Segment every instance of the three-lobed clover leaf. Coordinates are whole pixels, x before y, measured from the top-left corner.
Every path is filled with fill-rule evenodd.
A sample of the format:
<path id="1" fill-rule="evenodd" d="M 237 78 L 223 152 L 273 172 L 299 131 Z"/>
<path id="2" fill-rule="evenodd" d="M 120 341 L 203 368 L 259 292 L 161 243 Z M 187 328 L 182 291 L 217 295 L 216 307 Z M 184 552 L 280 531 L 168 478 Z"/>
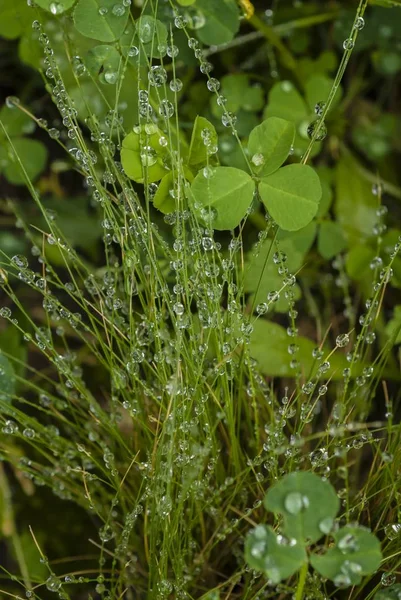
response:
<path id="1" fill-rule="evenodd" d="M 161 180 L 168 170 L 165 162 L 169 154 L 168 148 L 159 142 L 165 138 L 162 132 L 155 124 L 150 123 L 143 126 L 138 126 L 130 133 L 125 137 L 122 143 L 121 160 L 124 170 L 128 177 L 137 182 L 142 183 L 146 182 L 150 183 Z"/>
<path id="2" fill-rule="evenodd" d="M 324 577 L 333 581 L 336 586 L 343 588 L 360 583 L 363 576 L 373 573 L 378 569 L 382 558 L 379 541 L 368 529 L 355 525 L 345 526 L 332 534 L 335 544 L 325 554 L 311 553 L 309 557 L 306 552 L 307 547 L 332 531 L 335 517 L 339 508 L 339 500 L 335 491 L 329 482 L 310 472 L 294 472 L 284 477 L 268 491 L 265 497 L 264 504 L 267 509 L 283 516 L 282 532 L 285 537 L 278 535 L 269 527 L 258 526 L 248 534 L 245 545 L 246 560 L 251 567 L 264 573 L 275 583 L 294 574 L 308 560 L 318 573 Z"/>
<path id="3" fill-rule="evenodd" d="M 286 120 L 275 117 L 271 117 L 260 124 L 251 131 L 248 142 L 248 149 L 253 171 L 260 177 L 266 177 L 278 169 L 282 165 L 289 155 L 295 136 L 295 128 L 294 124 Z"/>
<path id="4" fill-rule="evenodd" d="M 263 525 L 259 525 L 251 531 L 246 540 L 245 547 L 245 556 L 248 563 L 256 570 L 263 572 L 273 584 L 277 584 L 282 580 L 292 576 L 307 560 L 307 556 L 305 548 L 298 541 L 293 538 L 286 538 L 281 535 L 277 535 L 271 528 Z"/>
<path id="5" fill-rule="evenodd" d="M 332 535 L 337 545 L 331 548 L 323 555 L 311 554 L 310 561 L 313 567 L 324 577 L 333 581 L 336 586 L 341 588 L 359 584 L 364 576 L 373 573 L 379 568 L 382 557 L 379 540 L 370 531 L 358 526 L 346 526 Z"/>
<path id="6" fill-rule="evenodd" d="M 313 473 L 309 472 L 294 472 L 283 478 L 267 492 L 264 501 L 265 508 L 275 514 L 281 514 L 284 519 L 282 529 L 283 533 L 304 542 L 308 540 L 312 543 L 318 541 L 324 534 L 328 534 L 331 530 L 340 505 L 339 499 L 334 489 L 329 482 L 322 479 Z"/>
<path id="7" fill-rule="evenodd" d="M 79 0 L 74 10 L 74 23 L 77 31 L 86 37 L 100 41 L 109 43 L 118 40 L 124 33 L 128 20 L 130 12 L 129 8 L 113 0 Z"/>

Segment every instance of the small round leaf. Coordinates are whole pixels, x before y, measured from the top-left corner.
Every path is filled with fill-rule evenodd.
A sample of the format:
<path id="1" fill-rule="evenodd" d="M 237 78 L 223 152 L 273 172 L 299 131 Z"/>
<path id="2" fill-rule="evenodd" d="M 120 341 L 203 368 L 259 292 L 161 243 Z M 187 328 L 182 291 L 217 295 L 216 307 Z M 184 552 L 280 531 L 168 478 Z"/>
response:
<path id="1" fill-rule="evenodd" d="M 79 0 L 74 10 L 74 20 L 75 26 L 79 33 L 86 37 L 104 42 L 112 42 L 120 38 L 124 32 L 130 13 L 129 8 L 125 6 L 117 0 Z"/>
<path id="2" fill-rule="evenodd" d="M 244 171 L 230 167 L 216 167 L 209 172 L 208 169 L 200 171 L 193 181 L 191 189 L 194 202 L 194 208 L 201 217 L 198 206 L 211 209 L 214 213 L 215 217 L 211 223 L 214 229 L 219 230 L 230 230 L 236 227 L 245 216 L 248 209 L 253 199 L 255 184 L 251 177 Z"/>
<path id="3" fill-rule="evenodd" d="M 262 180 L 259 186 L 260 195 L 264 204 L 273 218 L 282 229 L 292 231 L 305 227 L 317 213 L 322 192 L 319 177 L 310 166 L 298 164 L 292 164 L 282 168 Z"/>
<path id="4" fill-rule="evenodd" d="M 121 161 L 125 172 L 130 179 L 140 183 L 150 183 L 158 181 L 168 172 L 164 162 L 168 155 L 168 150 L 160 145 L 160 139 L 164 136 L 157 126 L 152 124 L 148 124 L 142 127 L 135 127 L 133 132 L 129 133 L 123 140 L 121 154 Z"/>
<path id="5" fill-rule="evenodd" d="M 248 148 L 253 171 L 260 177 L 265 177 L 277 170 L 284 162 L 288 156 L 295 138 L 295 127 L 293 123 L 277 117 L 270 117 L 252 130 L 249 137 Z"/>
<path id="6" fill-rule="evenodd" d="M 339 587 L 347 587 L 353 585 L 358 585 L 361 581 L 363 576 L 374 573 L 379 568 L 382 558 L 380 547 L 380 542 L 376 536 L 364 528 L 347 526 L 339 530 L 333 535 L 336 545 L 323 555 L 312 554 L 310 558 L 311 563 L 315 570 L 319 572 L 322 576 L 331 580 Z"/>
<path id="7" fill-rule="evenodd" d="M 329 532 L 340 505 L 339 499 L 334 489 L 329 482 L 310 472 L 293 472 L 283 478 L 268 491 L 265 497 L 264 504 L 267 510 L 283 515 L 284 519 L 282 530 L 288 536 L 298 540 L 315 542 Z"/>
<path id="8" fill-rule="evenodd" d="M 265 574 L 270 579 L 273 584 L 276 584 L 292 575 L 307 561 L 307 557 L 305 549 L 302 544 L 293 539 L 287 539 L 282 536 L 277 536 L 271 528 L 263 525 L 259 525 L 248 533 L 245 543 L 245 558 L 250 567 Z"/>

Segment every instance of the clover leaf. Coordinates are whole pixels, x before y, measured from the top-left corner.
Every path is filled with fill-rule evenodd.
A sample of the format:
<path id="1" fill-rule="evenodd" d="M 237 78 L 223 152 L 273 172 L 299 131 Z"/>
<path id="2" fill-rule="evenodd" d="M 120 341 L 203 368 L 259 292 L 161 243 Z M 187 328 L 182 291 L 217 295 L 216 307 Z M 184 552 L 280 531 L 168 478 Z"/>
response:
<path id="1" fill-rule="evenodd" d="M 310 561 L 312 565 L 322 576 L 332 580 L 337 587 L 347 587 L 351 585 L 358 585 L 361 581 L 363 576 L 373 573 L 379 568 L 382 557 L 379 540 L 370 531 L 360 527 L 356 527 L 346 526 L 338 531 L 332 536 L 337 544 L 323 555 L 311 554 Z"/>
<path id="2" fill-rule="evenodd" d="M 255 184 L 252 178 L 244 171 L 231 167 L 206 167 L 197 174 L 191 186 L 191 192 L 193 208 L 200 218 L 204 218 L 202 209 L 209 209 L 212 219 L 211 226 L 217 230 L 225 230 L 235 228 L 245 216 L 252 201 L 255 189 Z"/>
<path id="3" fill-rule="evenodd" d="M 274 585 L 294 574 L 307 560 L 307 556 L 305 548 L 294 539 L 287 539 L 281 535 L 277 535 L 271 528 L 263 525 L 259 525 L 252 530 L 246 539 L 245 548 L 245 557 L 250 566 L 256 570 L 263 572 L 270 580 Z"/>
<path id="4" fill-rule="evenodd" d="M 86 37 L 104 42 L 113 42 L 120 38 L 124 32 L 127 24 L 130 12 L 128 8 L 121 4 L 116 3 L 115 0 L 79 0 L 74 10 L 74 23 L 77 31 Z"/>
<path id="5" fill-rule="evenodd" d="M 339 508 L 340 503 L 337 494 L 329 482 L 322 479 L 313 473 L 307 472 L 294 472 L 285 477 L 269 490 L 265 497 L 264 504 L 266 509 L 277 514 L 282 514 L 284 519 L 282 529 L 285 534 L 302 541 L 309 540 L 315 542 L 330 531 Z"/>
<path id="6" fill-rule="evenodd" d="M 137 182 L 142 183 L 146 182 L 151 183 L 160 180 L 169 171 L 165 162 L 169 156 L 168 149 L 160 143 L 165 139 L 161 130 L 155 125 L 150 123 L 143 126 L 136 126 L 133 131 L 126 136 L 122 142 L 121 161 L 125 172 L 129 178 Z"/>
<path id="7" fill-rule="evenodd" d="M 306 551 L 308 546 L 331 532 L 339 506 L 339 499 L 334 489 L 329 482 L 310 472 L 293 472 L 284 477 L 266 493 L 264 503 L 265 507 L 276 514 L 282 515 L 283 521 L 281 528 L 283 535 L 278 535 L 270 528 L 259 525 L 248 534 L 245 544 L 245 554 L 248 564 L 254 569 L 262 572 L 276 583 L 291 576 L 308 561 L 320 575 L 333 581 L 335 585 L 342 588 L 359 584 L 363 576 L 376 572 L 382 559 L 379 540 L 367 529 L 356 525 L 348 525 L 332 534 L 335 544 L 325 554 L 311 553 L 309 559 Z"/>
<path id="8" fill-rule="evenodd" d="M 251 157 L 252 168 L 259 177 L 266 177 L 275 171 L 284 163 L 290 152 L 295 136 L 295 128 L 293 123 L 277 117 L 271 117 L 263 122 L 252 130 L 249 137 L 248 146 L 248 150 Z"/>
<path id="9" fill-rule="evenodd" d="M 195 120 L 190 143 L 188 162 L 189 165 L 198 165 L 201 163 L 206 163 L 209 157 L 208 150 L 211 146 L 216 146 L 218 141 L 217 133 L 214 127 L 205 117 L 197 116 Z"/>

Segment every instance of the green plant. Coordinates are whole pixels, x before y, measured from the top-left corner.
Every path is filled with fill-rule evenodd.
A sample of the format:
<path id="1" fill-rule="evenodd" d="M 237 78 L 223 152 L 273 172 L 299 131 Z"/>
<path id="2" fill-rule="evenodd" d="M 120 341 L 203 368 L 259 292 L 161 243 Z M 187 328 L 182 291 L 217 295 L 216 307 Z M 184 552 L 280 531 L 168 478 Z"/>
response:
<path id="1" fill-rule="evenodd" d="M 340 501 L 333 487 L 315 474 L 306 472 L 294 472 L 285 476 L 268 491 L 264 500 L 264 507 L 276 515 L 282 515 L 283 521 L 278 535 L 271 527 L 259 525 L 247 535 L 245 547 L 246 560 L 251 567 L 264 573 L 273 584 L 289 577 L 301 569 L 296 598 L 302 599 L 308 563 L 324 578 L 332 580 L 336 586 L 341 588 L 360 584 L 363 576 L 374 573 L 378 568 L 382 559 L 379 540 L 367 529 L 356 524 L 350 524 L 338 529 L 334 529 L 334 520 L 339 509 Z M 323 537 L 331 535 L 335 543 L 322 555 L 320 547 L 317 552 L 307 553 L 307 549 Z"/>

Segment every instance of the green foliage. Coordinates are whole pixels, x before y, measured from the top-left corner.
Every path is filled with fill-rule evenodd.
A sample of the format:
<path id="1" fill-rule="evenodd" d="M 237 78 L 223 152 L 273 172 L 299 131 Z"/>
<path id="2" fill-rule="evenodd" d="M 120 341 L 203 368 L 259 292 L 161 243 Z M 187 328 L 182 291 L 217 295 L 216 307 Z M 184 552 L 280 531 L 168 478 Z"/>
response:
<path id="1" fill-rule="evenodd" d="M 188 164 L 191 166 L 196 166 L 201 163 L 203 164 L 207 163 L 209 156 L 207 146 L 205 143 L 206 139 L 211 146 L 216 146 L 218 142 L 218 139 L 216 131 L 214 127 L 205 117 L 197 116 L 193 128 L 189 151 Z"/>
<path id="2" fill-rule="evenodd" d="M 259 187 L 260 196 L 270 214 L 280 227 L 286 230 L 293 231 L 301 229 L 307 225 L 317 213 L 322 192 L 319 178 L 315 171 L 307 165 L 293 164 L 282 168 L 267 177 L 262 178 Z"/>
<path id="3" fill-rule="evenodd" d="M 129 134 L 124 138 L 121 153 L 121 161 L 124 169 L 129 178 L 140 183 L 146 182 L 151 183 L 159 180 L 168 172 L 164 161 L 168 159 L 168 149 L 160 144 L 160 141 L 164 136 L 161 130 L 153 124 L 149 124 L 141 127 L 137 127 Z"/>
<path id="4" fill-rule="evenodd" d="M 401 584 L 396 584 L 387 588 L 379 590 L 374 596 L 374 600 L 400 600 L 401 598 Z"/>
<path id="5" fill-rule="evenodd" d="M 60 15 L 67 11 L 75 4 L 76 0 L 35 0 L 35 4 L 41 8 L 46 10 L 55 15 Z"/>
<path id="6" fill-rule="evenodd" d="M 122 4 L 118 3 L 114 0 L 79 0 L 74 10 L 74 23 L 76 28 L 83 36 L 103 42 L 109 43 L 119 39 L 123 34 L 129 18 L 129 9 Z"/>
<path id="7" fill-rule="evenodd" d="M 191 195 L 193 199 L 193 207 L 201 219 L 203 215 L 202 209 L 206 209 L 206 217 L 210 219 L 213 228 L 219 230 L 234 229 L 245 216 L 253 198 L 255 185 L 251 177 L 243 171 L 230 167 L 215 167 L 210 172 L 206 166 L 206 171 L 199 172 L 191 185 Z"/>
<path id="8" fill-rule="evenodd" d="M 196 8 L 200 10 L 205 20 L 204 26 L 198 30 L 198 36 L 201 42 L 208 45 L 221 44 L 230 42 L 239 28 L 239 11 L 235 0 L 196 0 Z"/>
<path id="9" fill-rule="evenodd" d="M 118 74 L 120 63 L 120 55 L 115 47 L 107 45 L 100 45 L 90 49 L 85 58 L 86 67 L 93 77 L 99 78 L 99 81 L 104 84 L 116 84 L 118 79 Z"/>
<path id="10" fill-rule="evenodd" d="M 295 126 L 290 122 L 280 118 L 272 117 L 263 122 L 252 130 L 249 137 L 248 148 L 253 170 L 259 178 L 266 177 L 275 171 L 282 165 L 289 155 L 294 140 L 295 132 Z"/>
<path id="11" fill-rule="evenodd" d="M 11 363 L 5 355 L 0 351 L 0 400 L 10 400 L 11 396 L 15 394 L 16 381 L 15 374 L 13 367 Z"/>
<path id="12" fill-rule="evenodd" d="M 24 171 L 29 180 L 35 180 L 43 170 L 46 164 L 48 152 L 45 146 L 37 140 L 20 137 L 12 137 L 10 144 L 7 140 L 4 145 L 0 150 L 0 167 L 8 181 L 16 185 L 21 185 L 26 183 L 26 179 Z"/>
<path id="13" fill-rule="evenodd" d="M 259 525 L 248 534 L 245 547 L 246 560 L 253 569 L 263 572 L 274 584 L 286 579 L 295 573 L 308 559 L 306 547 L 318 541 L 333 530 L 334 520 L 340 505 L 339 498 L 330 483 L 313 473 L 297 471 L 286 475 L 267 492 L 264 501 L 265 508 L 283 517 L 281 529 L 285 537 L 276 535 L 272 529 Z M 331 534 L 336 545 L 323 554 L 312 552 L 309 557 L 310 563 L 320 575 L 333 581 L 337 587 L 343 588 L 359 584 L 364 576 L 375 572 L 378 568 L 382 558 L 379 541 L 368 529 L 348 525 Z"/>

